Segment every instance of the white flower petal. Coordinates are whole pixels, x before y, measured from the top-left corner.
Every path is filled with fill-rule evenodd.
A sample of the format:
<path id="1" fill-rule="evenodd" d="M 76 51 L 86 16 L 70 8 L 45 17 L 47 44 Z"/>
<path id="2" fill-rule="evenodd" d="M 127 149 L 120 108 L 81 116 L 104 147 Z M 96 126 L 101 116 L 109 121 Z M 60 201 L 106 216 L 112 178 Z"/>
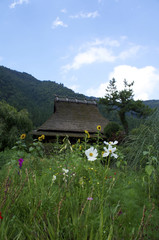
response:
<path id="1" fill-rule="evenodd" d="M 98 155 L 97 149 L 93 148 L 95 147 L 91 147 L 85 151 L 85 155 L 86 153 L 87 158 L 89 161 L 93 161 L 97 159 L 96 158 Z"/>
<path id="2" fill-rule="evenodd" d="M 113 153 L 112 155 L 114 158 L 118 158 L 118 155 Z"/>

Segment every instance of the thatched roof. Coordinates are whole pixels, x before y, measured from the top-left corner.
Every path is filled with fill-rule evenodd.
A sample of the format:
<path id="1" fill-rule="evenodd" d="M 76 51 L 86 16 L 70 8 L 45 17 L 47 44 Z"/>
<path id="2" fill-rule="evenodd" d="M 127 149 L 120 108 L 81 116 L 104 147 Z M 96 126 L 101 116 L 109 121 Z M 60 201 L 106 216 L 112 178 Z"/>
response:
<path id="1" fill-rule="evenodd" d="M 61 136 L 65 136 L 67 135 L 71 137 L 80 137 L 84 136 L 84 131 L 86 130 L 91 134 L 89 135 L 94 136 L 97 131 L 97 125 L 101 125 L 101 132 L 103 132 L 104 128 L 108 123 L 108 120 L 103 117 L 100 113 L 98 109 L 96 101 L 88 100 L 82 100 L 63 98 L 56 97 L 55 99 L 54 106 L 54 111 L 51 117 L 42 125 L 36 130 L 32 132 L 34 136 L 35 135 L 40 135 L 44 134 L 46 136 L 54 136 L 58 135 Z"/>

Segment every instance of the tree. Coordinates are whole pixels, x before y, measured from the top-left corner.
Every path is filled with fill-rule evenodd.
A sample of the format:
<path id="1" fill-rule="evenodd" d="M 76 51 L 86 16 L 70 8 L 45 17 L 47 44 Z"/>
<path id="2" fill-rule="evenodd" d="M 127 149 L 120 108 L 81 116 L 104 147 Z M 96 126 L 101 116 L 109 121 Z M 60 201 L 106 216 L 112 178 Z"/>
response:
<path id="1" fill-rule="evenodd" d="M 4 150 L 5 147 L 12 147 L 17 139 L 22 133 L 25 133 L 29 132 L 32 128 L 32 123 L 28 116 L 28 114 L 27 110 L 24 109 L 18 112 L 15 108 L 11 106 L 4 101 L 0 101 L 0 150 Z"/>
<path id="2" fill-rule="evenodd" d="M 124 90 L 119 91 L 118 89 L 117 91 L 116 80 L 113 78 L 114 79 L 110 80 L 109 84 L 106 90 L 106 94 L 104 98 L 100 98 L 100 100 L 99 102 L 105 105 L 105 107 L 108 112 L 113 111 L 117 111 L 118 114 L 122 125 L 124 129 L 126 134 L 128 134 L 128 123 L 126 117 L 126 113 L 130 112 L 134 114 L 139 117 L 146 116 L 152 113 L 153 111 L 152 109 L 147 106 L 140 100 L 135 101 L 133 98 L 134 96 L 132 88 L 134 82 L 131 82 L 129 85 L 125 79 L 124 82 Z"/>

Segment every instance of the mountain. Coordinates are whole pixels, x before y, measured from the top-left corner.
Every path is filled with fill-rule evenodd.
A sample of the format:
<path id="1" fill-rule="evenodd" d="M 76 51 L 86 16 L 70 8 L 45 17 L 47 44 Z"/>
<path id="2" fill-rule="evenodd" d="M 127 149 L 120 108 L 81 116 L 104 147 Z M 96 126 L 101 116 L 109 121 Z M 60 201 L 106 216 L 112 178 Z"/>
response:
<path id="1" fill-rule="evenodd" d="M 23 72 L 23 73 L 7 68 L 3 66 L 0 66 L 0 101 L 4 100 L 8 103 L 13 106 L 18 110 L 27 109 L 30 114 L 30 118 L 32 119 L 34 126 L 39 126 L 52 114 L 53 110 L 54 99 L 55 95 L 60 96 L 65 96 L 77 98 L 87 98 L 84 95 L 76 93 L 62 84 L 59 84 L 55 82 L 49 81 L 42 81 L 38 80 L 31 75 L 27 73 Z"/>
<path id="2" fill-rule="evenodd" d="M 36 78 L 29 74 L 24 72 L 20 72 L 7 68 L 3 66 L 0 66 L 0 101 L 4 100 L 12 106 L 19 110 L 23 109 L 27 109 L 30 115 L 31 120 L 32 120 L 35 127 L 39 126 L 43 123 L 50 117 L 53 112 L 54 100 L 55 95 L 60 96 L 64 96 L 83 99 L 88 97 L 82 94 L 77 93 L 61 84 L 48 80 L 41 81 L 36 79 Z M 104 111 L 104 106 L 100 105 L 99 109 L 103 116 L 104 116 L 110 120 L 115 121 L 117 120 L 117 116 L 114 112 L 109 115 Z M 148 100 L 143 102 L 152 108 L 159 108 L 159 100 Z M 91 98 L 95 99 L 94 97 Z"/>

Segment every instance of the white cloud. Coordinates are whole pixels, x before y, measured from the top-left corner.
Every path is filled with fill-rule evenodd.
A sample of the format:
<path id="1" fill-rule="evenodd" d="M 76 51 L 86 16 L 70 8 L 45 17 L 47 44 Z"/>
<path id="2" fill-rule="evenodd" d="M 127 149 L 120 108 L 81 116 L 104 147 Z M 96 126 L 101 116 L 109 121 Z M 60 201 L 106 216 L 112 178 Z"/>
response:
<path id="1" fill-rule="evenodd" d="M 76 70 L 80 68 L 83 65 L 87 64 L 91 64 L 95 62 L 111 62 L 115 61 L 115 56 L 112 55 L 111 51 L 108 50 L 108 49 L 101 47 L 91 47 L 91 48 L 84 52 L 77 54 L 74 59 L 72 64 L 68 64 L 63 67 L 64 70 L 67 71 L 71 70 L 72 69 Z"/>
<path id="2" fill-rule="evenodd" d="M 103 47 L 107 46 L 112 47 L 118 47 L 120 46 L 120 42 L 117 40 L 113 40 L 109 38 L 107 38 L 101 39 L 97 38 L 92 42 L 88 42 L 85 46 L 85 47 L 98 46 L 102 45 Z"/>
<path id="3" fill-rule="evenodd" d="M 99 16 L 99 15 L 98 11 L 93 11 L 95 12 L 91 12 L 85 13 L 81 12 L 75 15 L 71 15 L 70 18 L 74 18 L 72 19 L 79 18 L 95 18 Z"/>
<path id="4" fill-rule="evenodd" d="M 85 95 L 89 96 L 100 97 L 104 97 L 105 95 L 105 89 L 107 88 L 108 84 L 108 82 L 100 84 L 98 88 L 91 88 L 87 89 Z"/>
<path id="5" fill-rule="evenodd" d="M 64 27 L 68 27 L 68 25 L 63 23 L 63 20 L 62 22 L 58 16 L 56 19 L 52 24 L 52 28 L 55 28 L 59 26 Z"/>
<path id="6" fill-rule="evenodd" d="M 85 44 L 86 45 L 80 47 L 79 53 L 73 58 L 72 63 L 67 64 L 61 68 L 66 72 L 72 70 L 76 70 L 80 68 L 85 65 L 96 63 L 108 62 L 111 63 L 116 61 L 117 60 L 122 60 L 122 61 L 128 58 L 130 58 L 137 55 L 137 54 L 142 47 L 138 45 L 130 45 L 128 44 L 127 50 L 122 50 L 118 53 L 115 53 L 114 48 L 119 48 L 121 43 L 120 42 L 120 41 L 109 39 L 111 38 L 107 38 L 103 39 L 96 39 L 92 42 L 89 42 Z M 125 44 L 123 48 L 126 48 Z"/>
<path id="7" fill-rule="evenodd" d="M 155 99 L 159 98 L 158 96 L 159 88 L 159 70 L 158 70 L 152 66 L 148 66 L 141 68 L 134 67 L 126 65 L 122 65 L 115 67 L 113 71 L 109 75 L 108 81 L 104 83 L 100 84 L 100 86 L 99 87 L 95 89 L 91 88 L 86 91 L 87 96 L 104 97 L 106 92 L 105 91 L 109 83 L 109 79 L 115 78 L 117 83 L 117 88 L 120 90 L 124 89 L 123 80 L 126 79 L 130 84 L 133 80 L 134 82 L 133 88 L 134 94 L 134 99 L 148 100 L 149 99 Z"/>
<path id="8" fill-rule="evenodd" d="M 19 0 L 15 1 L 8 6 L 11 8 L 15 8 L 16 5 L 20 5 L 24 3 L 29 3 L 29 0 Z"/>
<path id="9" fill-rule="evenodd" d="M 68 86 L 68 88 L 73 90 L 74 92 L 78 92 L 79 86 L 80 85 L 73 84 L 75 85 Z"/>
<path id="10" fill-rule="evenodd" d="M 118 57 L 120 58 L 118 59 L 124 60 L 130 57 L 134 56 L 138 53 L 141 48 L 141 46 L 137 45 L 135 46 L 133 46 L 128 49 L 121 52 Z"/>

